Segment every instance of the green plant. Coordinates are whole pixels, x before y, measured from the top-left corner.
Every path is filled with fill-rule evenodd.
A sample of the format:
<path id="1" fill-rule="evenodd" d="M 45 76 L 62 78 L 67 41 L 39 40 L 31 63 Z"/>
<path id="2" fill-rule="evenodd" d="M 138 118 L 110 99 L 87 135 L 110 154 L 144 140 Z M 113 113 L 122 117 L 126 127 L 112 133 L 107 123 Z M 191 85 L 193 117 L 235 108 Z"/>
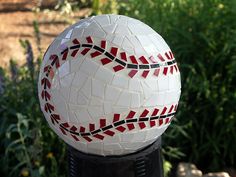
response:
<path id="1" fill-rule="evenodd" d="M 196 0 L 150 0 L 146 1 L 140 0 L 130 0 L 121 6 L 120 13 L 135 17 L 147 23 L 162 35 L 173 51 L 180 67 L 182 80 L 182 93 L 177 118 L 164 135 L 164 149 L 167 146 L 178 147 L 180 151 L 187 155 L 182 160 L 195 162 L 202 170 L 218 170 L 226 166 L 235 166 L 236 162 L 236 149 L 232 147 L 236 142 L 236 134 L 235 130 L 236 124 L 236 114 L 233 107 L 236 103 L 236 94 L 235 90 L 236 76 L 236 21 L 234 20 L 236 17 L 236 2 L 233 0 L 226 1 L 220 0 L 206 0 L 202 1 Z M 174 159 L 166 156 L 167 159 Z"/>

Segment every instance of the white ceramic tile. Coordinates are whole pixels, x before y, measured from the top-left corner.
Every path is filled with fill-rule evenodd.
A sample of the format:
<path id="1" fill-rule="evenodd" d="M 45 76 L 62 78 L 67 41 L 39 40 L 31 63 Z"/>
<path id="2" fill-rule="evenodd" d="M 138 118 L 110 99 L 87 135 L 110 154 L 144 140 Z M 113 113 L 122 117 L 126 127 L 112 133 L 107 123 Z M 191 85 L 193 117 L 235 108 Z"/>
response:
<path id="1" fill-rule="evenodd" d="M 103 30 L 108 34 L 110 34 L 114 33 L 115 30 L 117 26 L 116 24 L 112 24 L 112 25 L 103 26 Z"/>
<path id="2" fill-rule="evenodd" d="M 131 103 L 130 107 L 133 108 L 139 108 L 141 106 L 140 103 L 140 94 L 138 93 L 132 93 L 131 99 Z"/>
<path id="3" fill-rule="evenodd" d="M 107 85 L 105 89 L 105 100 L 108 100 L 114 102 L 118 99 L 119 95 L 120 95 L 121 89 L 119 89 L 113 86 Z"/>
<path id="4" fill-rule="evenodd" d="M 58 112 L 58 114 L 64 119 L 62 120 L 67 120 L 68 118 L 67 106 L 66 101 L 61 95 L 59 91 L 56 95 L 53 95 L 53 101 L 55 108 L 56 112 Z"/>
<path id="5" fill-rule="evenodd" d="M 159 90 L 160 91 L 164 91 L 169 90 L 169 76 L 160 76 L 158 80 L 158 84 L 157 82 Z"/>
<path id="6" fill-rule="evenodd" d="M 98 80 L 94 79 L 92 79 L 92 95 L 103 99 L 104 98 L 105 88 L 105 84 L 102 82 Z"/>
<path id="7" fill-rule="evenodd" d="M 103 104 L 103 100 L 96 98 L 92 98 L 90 101 L 90 105 L 97 106 L 102 106 Z"/>
<path id="8" fill-rule="evenodd" d="M 113 24 L 119 19 L 119 15 L 109 14 L 110 23 Z"/>
<path id="9" fill-rule="evenodd" d="M 78 38 L 82 37 L 84 32 L 84 28 L 78 28 L 75 30 L 73 30 L 71 37 L 72 39 L 77 38 Z"/>
<path id="10" fill-rule="evenodd" d="M 61 87 L 70 87 L 72 83 L 73 78 L 74 80 L 75 73 L 72 73 L 68 74 L 62 78 L 60 80 Z"/>
<path id="11" fill-rule="evenodd" d="M 119 143 L 108 143 L 110 144 L 104 143 L 104 149 L 107 150 L 111 149 L 114 150 L 118 150 L 122 149 Z"/>
<path id="12" fill-rule="evenodd" d="M 170 104 L 177 103 L 179 100 L 180 94 L 180 90 L 174 90 L 166 92 L 166 95 L 165 104 Z"/>
<path id="13" fill-rule="evenodd" d="M 105 115 L 106 114 L 110 114 L 113 113 L 113 109 L 112 106 L 113 106 L 111 102 L 106 102 L 103 104 L 104 110 Z"/>
<path id="14" fill-rule="evenodd" d="M 85 58 L 86 57 L 79 55 L 81 56 L 78 56 L 75 58 L 71 60 L 70 61 L 70 66 L 71 72 L 78 72 L 80 67 L 83 62 L 83 61 Z"/>
<path id="15" fill-rule="evenodd" d="M 83 62 L 80 68 L 81 71 L 89 75 L 89 76 L 93 76 L 97 70 L 99 66 L 96 62 L 92 61 L 92 59 L 88 58 L 86 58 Z"/>
<path id="16" fill-rule="evenodd" d="M 84 72 L 79 71 L 77 72 L 76 73 L 72 83 L 72 86 L 78 89 L 79 89 L 84 85 L 88 78 L 88 75 L 83 73 Z"/>
<path id="17" fill-rule="evenodd" d="M 92 93 L 92 79 L 90 78 L 89 77 L 83 86 L 81 90 L 81 91 L 84 95 L 85 96 L 88 98 L 90 98 Z"/>
<path id="18" fill-rule="evenodd" d="M 87 97 L 85 96 L 84 95 L 84 94 L 80 92 L 79 94 L 78 92 L 77 103 L 79 105 L 88 105 L 89 102 Z"/>
<path id="19" fill-rule="evenodd" d="M 124 36 L 122 35 L 116 35 L 113 39 L 112 43 L 116 45 L 121 46 L 124 39 Z"/>
<path id="20" fill-rule="evenodd" d="M 69 41 L 71 40 L 69 39 L 62 39 L 61 42 L 61 44 L 65 44 Z"/>
<path id="21" fill-rule="evenodd" d="M 144 131 L 139 131 L 139 132 L 134 134 L 134 135 L 130 140 L 130 142 L 133 142 L 131 143 L 136 142 L 141 142 L 145 141 L 147 132 L 146 130 Z"/>
<path id="22" fill-rule="evenodd" d="M 55 73 L 52 81 L 51 89 L 59 89 L 60 85 L 58 73 L 59 72 Z"/>
<path id="23" fill-rule="evenodd" d="M 70 103 L 75 104 L 77 104 L 78 90 L 72 87 L 70 90 Z"/>
<path id="24" fill-rule="evenodd" d="M 132 48 L 133 49 L 134 48 L 133 44 L 131 44 L 130 40 L 126 37 L 125 37 L 122 44 L 122 48 L 124 49 L 128 49 Z"/>
<path id="25" fill-rule="evenodd" d="M 101 15 L 100 18 L 96 18 L 92 20 L 94 20 L 102 26 L 105 26 L 110 24 L 110 20 L 108 16 L 106 15 Z"/>
<path id="26" fill-rule="evenodd" d="M 76 116 L 79 123 L 79 124 L 84 125 L 87 123 L 89 122 L 87 121 L 91 121 L 91 119 L 90 115 L 85 107 L 77 107 L 79 106 L 75 107 L 77 109 L 75 110 L 74 111 Z M 70 108 L 74 109 L 72 105 L 70 105 Z"/>
<path id="27" fill-rule="evenodd" d="M 131 93 L 124 91 L 120 94 L 120 95 L 117 102 L 116 103 L 117 106 L 120 106 L 129 107 L 131 102 Z"/>
<path id="28" fill-rule="evenodd" d="M 141 84 L 139 79 L 137 79 L 133 78 L 135 79 L 130 79 L 129 82 L 129 90 L 134 91 L 141 92 L 142 90 Z"/>
<path id="29" fill-rule="evenodd" d="M 141 84 L 143 91 L 144 95 L 146 99 L 149 98 L 152 93 L 152 90 L 143 82 L 141 82 Z"/>
<path id="30" fill-rule="evenodd" d="M 101 141 L 98 142 L 93 142 L 95 143 L 91 142 L 87 144 L 89 145 L 87 146 L 89 151 L 94 152 L 92 153 L 104 155 L 103 152 L 103 142 Z"/>
<path id="31" fill-rule="evenodd" d="M 61 78 L 70 73 L 70 65 L 69 61 L 67 61 L 58 68 L 59 76 Z"/>
<path id="32" fill-rule="evenodd" d="M 131 132 L 127 133 L 120 134 L 121 141 L 124 142 L 130 142 L 132 140 L 135 135 L 135 133 Z"/>
<path id="33" fill-rule="evenodd" d="M 126 142 L 121 142 L 121 144 L 120 142 L 121 146 L 126 150 L 124 151 L 131 150 L 131 152 L 135 152 L 137 150 L 141 148 L 141 143 L 139 142 L 132 142 L 134 143 Z"/>
<path id="34" fill-rule="evenodd" d="M 126 35 L 130 35 L 131 34 L 129 30 L 128 31 L 127 26 L 123 25 L 117 25 L 116 29 L 114 33 L 115 34 L 126 36 Z"/>
<path id="35" fill-rule="evenodd" d="M 152 93 L 148 99 L 144 102 L 144 106 L 151 106 L 164 105 L 165 98 L 166 99 L 168 99 L 164 96 L 166 96 L 165 92 L 155 92 L 153 93 Z"/>
<path id="36" fill-rule="evenodd" d="M 129 109 L 127 107 L 115 106 L 113 106 L 113 113 L 117 113 L 121 114 L 127 111 Z"/>
<path id="37" fill-rule="evenodd" d="M 87 143 L 85 142 L 76 142 L 78 141 L 74 142 L 74 147 L 75 145 L 76 149 L 78 149 L 83 152 L 85 153 L 89 152 L 88 151 Z M 81 138 L 80 137 L 80 139 L 81 139 Z"/>
<path id="38" fill-rule="evenodd" d="M 163 131 L 162 128 L 156 127 L 155 127 L 151 128 L 151 129 L 147 131 L 146 140 L 146 141 L 149 140 L 153 139 L 158 136 L 160 136 Z M 156 123 L 157 125 L 157 122 Z"/>
<path id="39" fill-rule="evenodd" d="M 100 66 L 95 75 L 95 79 L 97 79 L 104 82 L 105 83 L 111 83 L 112 80 L 114 75 L 114 72 L 111 71 L 103 66 Z"/>
<path id="40" fill-rule="evenodd" d="M 169 78 L 169 89 L 172 90 L 180 89 L 181 87 L 180 74 L 172 74 L 174 75 L 170 75 Z"/>
<path id="41" fill-rule="evenodd" d="M 88 109 L 88 111 L 90 115 L 92 118 L 99 117 L 103 115 L 104 115 L 103 107 L 101 106 L 89 106 Z"/>
<path id="42" fill-rule="evenodd" d="M 60 93 L 66 101 L 69 101 L 70 89 L 70 87 L 61 87 L 60 89 Z"/>
<path id="43" fill-rule="evenodd" d="M 73 29 L 70 29 L 66 35 L 65 38 L 70 39 Z"/>
<path id="44" fill-rule="evenodd" d="M 158 86 L 157 81 L 158 83 L 157 79 L 145 79 L 144 81 L 147 86 L 152 90 L 154 91 L 158 91 Z"/>
<path id="45" fill-rule="evenodd" d="M 94 29 L 95 29 L 97 30 L 93 30 L 93 35 L 92 33 L 93 37 L 101 38 L 105 38 L 106 37 L 106 33 L 105 32 L 101 26 L 96 24 L 96 28 L 94 25 Z M 92 28 L 91 26 L 90 28 Z"/>
<path id="46" fill-rule="evenodd" d="M 128 88 L 129 80 L 128 78 L 121 75 L 116 74 L 113 79 L 112 84 L 112 85 L 116 86 L 120 88 Z"/>
<path id="47" fill-rule="evenodd" d="M 124 25 L 125 27 L 125 29 L 128 23 L 128 18 L 127 20 L 126 16 L 120 15 L 118 21 L 117 19 L 116 24 L 120 25 Z"/>

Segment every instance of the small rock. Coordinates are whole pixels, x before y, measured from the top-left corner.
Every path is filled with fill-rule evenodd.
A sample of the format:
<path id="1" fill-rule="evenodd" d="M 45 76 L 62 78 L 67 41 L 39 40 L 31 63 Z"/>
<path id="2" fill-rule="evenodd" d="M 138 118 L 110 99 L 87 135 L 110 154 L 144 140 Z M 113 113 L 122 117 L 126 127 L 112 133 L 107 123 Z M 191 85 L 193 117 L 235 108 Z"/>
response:
<path id="1" fill-rule="evenodd" d="M 198 169 L 197 168 L 194 164 L 188 163 L 179 163 L 177 169 L 177 177 L 201 177 L 202 175 L 202 171 L 201 171 Z"/>
<path id="2" fill-rule="evenodd" d="M 208 173 L 203 175 L 202 177 L 230 177 L 228 173 L 226 172 L 215 172 L 213 173 Z"/>

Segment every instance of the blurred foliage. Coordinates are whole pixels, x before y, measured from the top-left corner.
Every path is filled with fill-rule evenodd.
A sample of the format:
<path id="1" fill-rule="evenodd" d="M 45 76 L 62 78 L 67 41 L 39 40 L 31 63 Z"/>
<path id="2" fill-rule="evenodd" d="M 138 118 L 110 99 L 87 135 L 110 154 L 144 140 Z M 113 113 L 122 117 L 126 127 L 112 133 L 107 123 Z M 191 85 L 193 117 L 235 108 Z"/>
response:
<path id="1" fill-rule="evenodd" d="M 120 13 L 137 18 L 148 24 L 163 36 L 173 51 L 180 67 L 182 80 L 182 93 L 177 118 L 171 125 L 164 137 L 165 142 L 164 146 L 178 147 L 186 156 L 180 160 L 191 161 L 195 163 L 202 169 L 207 170 L 218 170 L 228 166 L 236 166 L 236 148 L 233 147 L 236 145 L 236 114 L 234 106 L 236 105 L 236 23 L 236 1 L 232 0 L 225 1 L 221 0 L 149 0 L 145 1 L 141 0 L 130 0 L 120 4 Z M 166 158 L 171 160 L 170 155 Z"/>
<path id="2" fill-rule="evenodd" d="M 234 106 L 236 102 L 236 13 L 236 1 L 232 0 L 136 0 L 96 0 L 88 2 L 81 0 L 71 5 L 70 10 L 77 9 L 73 6 L 92 7 L 93 14 L 112 13 L 122 14 L 136 18 L 146 23 L 162 35 L 173 51 L 180 67 L 182 80 L 182 93 L 177 117 L 164 135 L 163 152 L 165 160 L 164 165 L 166 176 L 178 161 L 190 161 L 197 164 L 200 169 L 213 171 L 217 171 L 227 167 L 236 167 L 236 130 L 236 114 Z M 33 23 L 39 56 L 35 58 L 28 40 L 20 40 L 22 46 L 25 50 L 26 64 L 20 67 L 11 59 L 9 70 L 0 68 L 0 136 L 1 140 L 0 159 L 0 175 L 5 176 L 30 176 L 34 177 L 43 176 L 58 177 L 66 176 L 66 167 L 65 144 L 51 131 L 43 117 L 39 107 L 37 92 L 37 79 L 40 63 L 42 57 L 40 32 L 37 21 Z M 70 1 L 60 1 L 70 3 Z"/>

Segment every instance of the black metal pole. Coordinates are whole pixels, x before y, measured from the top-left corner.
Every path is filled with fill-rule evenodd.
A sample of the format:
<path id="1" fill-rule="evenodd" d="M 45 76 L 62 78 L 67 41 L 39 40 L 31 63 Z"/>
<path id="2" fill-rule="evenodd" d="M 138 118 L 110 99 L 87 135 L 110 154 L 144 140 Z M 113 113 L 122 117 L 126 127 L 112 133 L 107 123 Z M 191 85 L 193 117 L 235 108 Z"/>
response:
<path id="1" fill-rule="evenodd" d="M 69 177 L 163 177 L 163 166 L 161 150 L 161 136 L 155 142 L 144 149 L 135 153 L 127 155 L 121 156 L 106 156 L 106 157 L 94 155 L 86 154 L 79 151 L 69 146 L 68 147 L 69 175 Z"/>

